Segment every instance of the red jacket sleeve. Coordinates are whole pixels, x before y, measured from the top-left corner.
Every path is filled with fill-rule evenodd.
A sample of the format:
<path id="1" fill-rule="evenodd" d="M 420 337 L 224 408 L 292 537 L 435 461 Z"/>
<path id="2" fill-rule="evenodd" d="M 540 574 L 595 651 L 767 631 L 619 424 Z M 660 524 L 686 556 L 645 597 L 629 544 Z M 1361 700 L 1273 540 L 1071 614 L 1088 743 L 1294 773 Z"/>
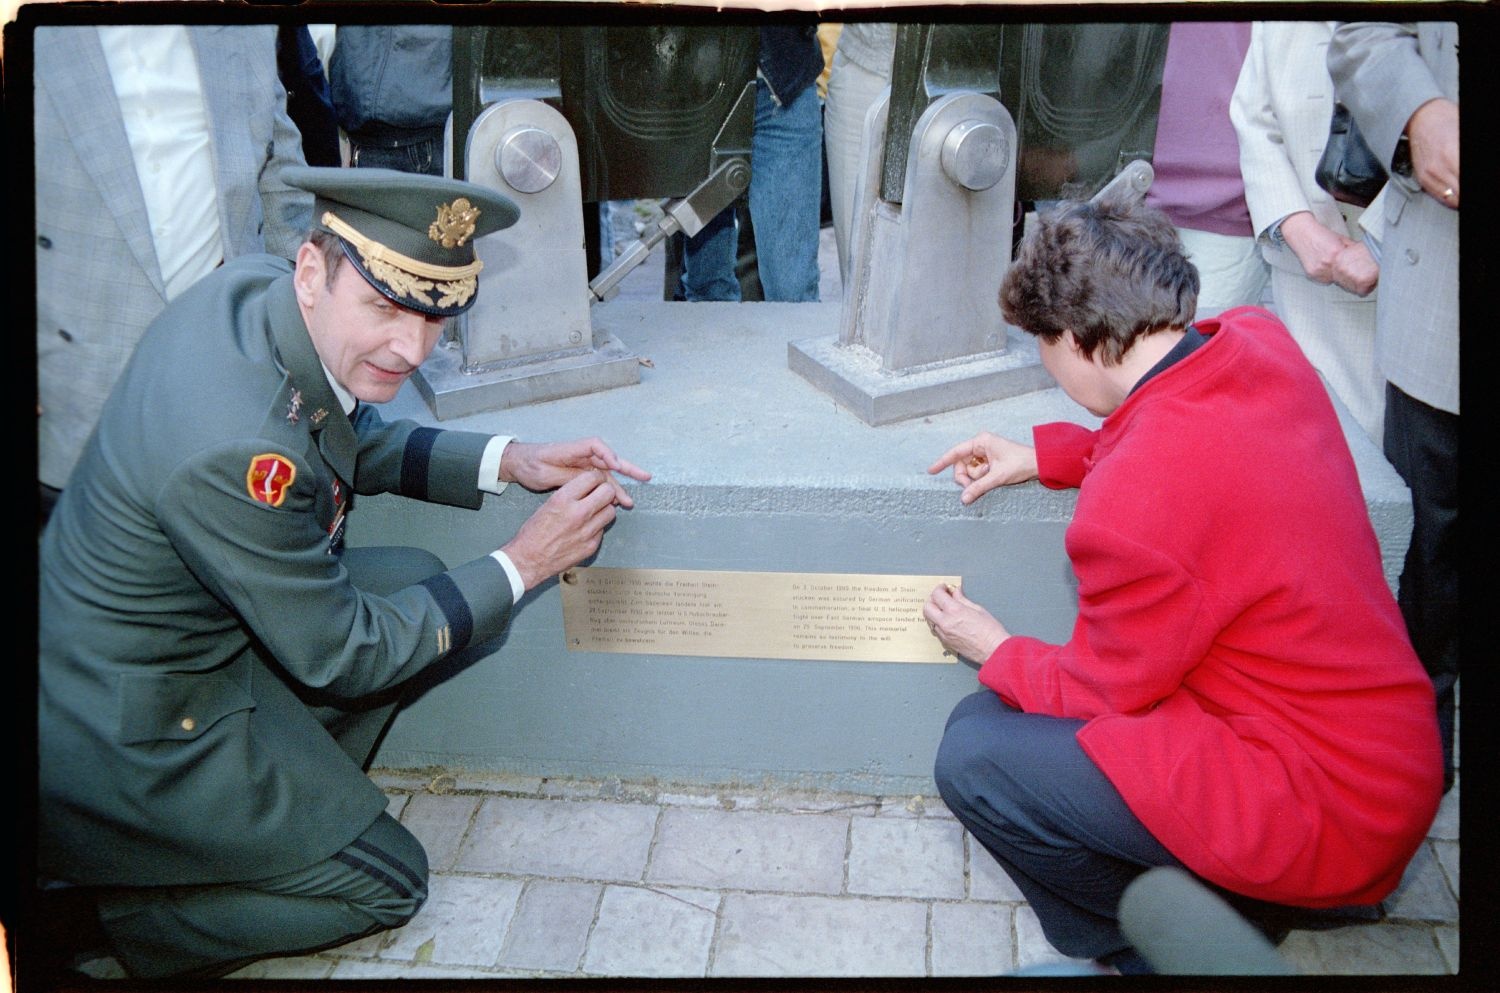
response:
<path id="1" fill-rule="evenodd" d="M 1193 576 L 1171 558 L 1116 531 L 1095 525 L 1075 523 L 1068 531 L 1067 546 L 1079 583 L 1079 613 L 1070 641 L 1059 646 L 1021 635 L 1008 638 L 981 667 L 978 680 L 1024 711 L 1088 720 L 1103 713 L 1129 713 L 1148 708 L 1179 688 L 1185 675 L 1205 657 L 1217 630 L 1201 590 Z"/>
<path id="2" fill-rule="evenodd" d="M 1046 487 L 1056 489 L 1077 488 L 1092 466 L 1092 456 L 1099 433 L 1069 422 L 1055 422 L 1033 426 L 1033 442 L 1036 450 L 1040 482 Z"/>

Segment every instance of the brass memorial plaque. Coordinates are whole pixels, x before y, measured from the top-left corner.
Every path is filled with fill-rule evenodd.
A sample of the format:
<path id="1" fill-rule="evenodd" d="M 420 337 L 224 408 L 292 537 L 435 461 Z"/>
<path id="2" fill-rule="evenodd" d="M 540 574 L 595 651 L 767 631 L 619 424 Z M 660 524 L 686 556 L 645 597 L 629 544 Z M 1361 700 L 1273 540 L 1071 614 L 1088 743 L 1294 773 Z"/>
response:
<path id="1" fill-rule="evenodd" d="M 629 569 L 588 567 L 567 570 L 561 579 L 565 637 L 568 650 L 617 653 L 818 660 L 929 663 L 955 662 L 928 628 L 921 610 L 932 590 L 941 583 L 960 586 L 960 577 L 932 576 Z"/>

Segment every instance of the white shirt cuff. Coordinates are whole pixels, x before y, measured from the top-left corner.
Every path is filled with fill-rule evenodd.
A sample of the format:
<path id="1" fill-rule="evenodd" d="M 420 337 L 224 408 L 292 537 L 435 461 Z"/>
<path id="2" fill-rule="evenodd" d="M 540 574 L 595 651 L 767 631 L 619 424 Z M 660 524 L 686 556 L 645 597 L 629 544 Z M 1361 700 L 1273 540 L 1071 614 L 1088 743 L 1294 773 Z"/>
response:
<path id="1" fill-rule="evenodd" d="M 513 440 L 513 436 L 495 436 L 489 443 L 483 453 L 479 469 L 478 490 L 498 495 L 509 484 L 499 480 L 498 474 L 505 447 Z"/>
<path id="2" fill-rule="evenodd" d="M 490 554 L 504 569 L 509 579 L 513 595 L 513 603 L 518 602 L 526 591 L 523 580 L 515 566 L 507 554 L 498 549 Z"/>

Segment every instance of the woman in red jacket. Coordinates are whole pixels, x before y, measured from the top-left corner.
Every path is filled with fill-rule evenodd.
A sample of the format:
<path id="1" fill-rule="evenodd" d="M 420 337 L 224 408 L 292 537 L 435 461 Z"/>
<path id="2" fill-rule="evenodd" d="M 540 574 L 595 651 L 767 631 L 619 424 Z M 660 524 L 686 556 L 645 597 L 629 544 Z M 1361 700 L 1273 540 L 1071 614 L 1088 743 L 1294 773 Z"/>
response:
<path id="1" fill-rule="evenodd" d="M 1052 944 L 1069 956 L 1101 958 L 1128 972 L 1144 966 L 1118 930 L 1116 915 L 1123 887 L 1152 865 L 1183 866 L 1231 897 L 1250 916 L 1282 907 L 1322 908 L 1375 904 L 1393 890 L 1435 815 L 1443 782 L 1431 683 L 1413 652 L 1390 590 L 1351 455 L 1324 386 L 1280 322 L 1268 311 L 1246 306 L 1192 325 L 1199 279 L 1165 216 L 1141 204 L 1071 203 L 1040 219 L 1004 279 L 1000 300 L 1007 321 L 1037 336 L 1043 364 L 1070 397 L 1104 421 L 1098 432 L 1065 423 L 1037 426 L 1033 448 L 986 433 L 954 446 L 929 471 L 952 467 L 966 505 L 998 486 L 1038 479 L 1047 487 L 1080 490 L 1065 544 L 1078 581 L 1079 611 L 1071 639 L 1060 646 L 1015 634 L 958 590 L 935 589 L 924 613 L 945 647 L 977 663 L 983 690 L 960 702 L 948 722 L 934 771 L 944 800 L 1026 894 Z"/>

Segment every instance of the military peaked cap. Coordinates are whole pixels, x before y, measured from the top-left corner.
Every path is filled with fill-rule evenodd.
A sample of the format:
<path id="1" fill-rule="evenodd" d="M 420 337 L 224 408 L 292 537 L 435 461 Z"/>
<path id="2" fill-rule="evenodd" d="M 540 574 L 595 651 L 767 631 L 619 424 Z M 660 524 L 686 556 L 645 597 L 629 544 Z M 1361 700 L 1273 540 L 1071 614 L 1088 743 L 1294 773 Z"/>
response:
<path id="1" fill-rule="evenodd" d="M 512 225 L 520 215 L 514 202 L 497 191 L 456 179 L 377 168 L 298 167 L 286 167 L 280 175 L 286 184 L 314 194 L 313 224 L 339 237 L 346 257 L 365 279 L 391 300 L 419 312 L 450 317 L 466 310 L 474 302 L 482 262 L 475 257 L 474 239 Z"/>

